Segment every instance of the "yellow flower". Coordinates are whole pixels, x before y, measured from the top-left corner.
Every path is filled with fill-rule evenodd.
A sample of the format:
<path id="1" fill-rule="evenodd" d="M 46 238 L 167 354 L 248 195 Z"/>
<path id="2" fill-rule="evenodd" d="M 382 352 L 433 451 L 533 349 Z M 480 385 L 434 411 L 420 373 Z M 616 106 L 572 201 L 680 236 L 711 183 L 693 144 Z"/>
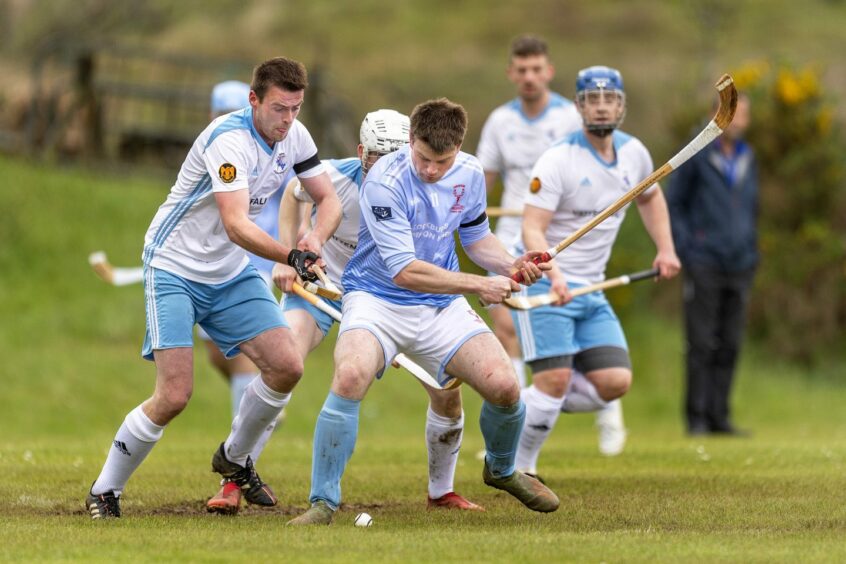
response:
<path id="1" fill-rule="evenodd" d="M 791 106 L 800 104 L 806 97 L 801 83 L 793 73 L 786 69 L 779 70 L 779 72 L 776 83 L 776 91 L 780 100 L 786 105 Z"/>
<path id="2" fill-rule="evenodd" d="M 769 73 L 770 69 L 769 63 L 765 60 L 749 61 L 739 68 L 734 70 L 731 74 L 738 89 L 743 90 L 747 90 L 758 84 L 765 75 Z"/>

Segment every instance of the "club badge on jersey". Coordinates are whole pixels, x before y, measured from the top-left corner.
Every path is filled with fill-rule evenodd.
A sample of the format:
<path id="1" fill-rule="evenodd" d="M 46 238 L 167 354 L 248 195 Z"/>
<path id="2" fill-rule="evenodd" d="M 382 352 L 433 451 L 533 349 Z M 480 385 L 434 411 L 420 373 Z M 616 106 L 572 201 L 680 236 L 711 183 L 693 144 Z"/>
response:
<path id="1" fill-rule="evenodd" d="M 462 212 L 465 208 L 465 206 L 461 205 L 460 202 L 465 192 L 465 184 L 458 184 L 453 187 L 453 194 L 455 199 L 455 203 L 451 206 L 450 211 L 454 213 Z"/>
<path id="2" fill-rule="evenodd" d="M 222 164 L 219 168 L 219 176 L 222 182 L 229 184 L 235 180 L 237 174 L 236 167 L 230 163 L 227 162 Z"/>

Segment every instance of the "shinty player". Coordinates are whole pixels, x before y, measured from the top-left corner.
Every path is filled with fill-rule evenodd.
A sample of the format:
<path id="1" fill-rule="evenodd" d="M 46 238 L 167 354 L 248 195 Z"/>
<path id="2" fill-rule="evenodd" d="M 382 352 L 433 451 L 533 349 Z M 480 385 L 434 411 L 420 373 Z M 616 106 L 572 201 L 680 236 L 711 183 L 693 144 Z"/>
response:
<path id="1" fill-rule="evenodd" d="M 378 159 L 407 145 L 409 141 L 409 117 L 396 111 L 383 109 L 368 113 L 361 124 L 357 158 L 323 160 L 342 206 L 343 218 L 338 228 L 322 247 L 322 258 L 326 264 L 326 274 L 335 285 L 342 289 L 341 276 L 358 243 L 360 218 L 359 192 L 369 170 Z M 459 389 L 437 390 L 424 386 L 430 397 L 430 406 L 427 413 L 426 434 L 429 462 L 428 507 L 482 511 L 482 507 L 454 492 L 454 477 L 463 431 L 464 419 Z M 304 358 L 321 343 L 335 322 L 333 318 L 295 294 L 287 294 L 283 299 L 283 311 L 294 335 L 298 350 Z M 294 179 L 285 189 L 279 213 L 279 224 L 287 228 L 282 234 L 289 241 L 295 241 L 300 216 L 314 217 L 313 201 Z M 230 514 L 238 512 L 242 490 L 235 484 L 226 482 L 220 492 L 206 503 L 209 511 Z M 279 264 L 274 268 L 274 282 L 281 288 L 290 288 L 297 275 L 292 268 Z M 319 297 L 326 304 L 341 313 L 340 302 Z"/>
<path id="2" fill-rule="evenodd" d="M 531 295 L 555 291 L 561 298 L 557 304 L 515 313 L 515 321 L 525 357 L 534 372 L 533 385 L 523 391 L 527 414 L 517 456 L 517 468 L 536 475 L 538 454 L 561 413 L 605 409 L 628 390 L 632 379 L 631 364 L 623 329 L 603 293 L 594 293 L 570 299 L 569 289 L 601 281 L 626 209 L 605 220 L 556 257 L 555 264 L 543 280 L 526 291 Z M 625 115 L 626 103 L 622 77 L 617 70 L 595 65 L 579 72 L 576 83 L 577 105 L 583 119 L 584 127 L 546 151 L 535 165 L 523 217 L 523 241 L 528 248 L 547 248 L 569 235 L 651 173 L 653 168 L 650 153 L 638 139 L 617 130 Z M 636 199 L 638 211 L 658 251 L 653 263 L 661 278 L 671 278 L 679 272 L 680 264 L 674 248 L 666 202 L 657 184 Z M 570 378 L 573 366 L 585 377 Z M 606 416 L 622 417 L 620 413 L 606 411 Z"/>
<path id="3" fill-rule="evenodd" d="M 460 293 L 478 294 L 487 303 L 499 303 L 520 286 L 506 277 L 519 269 L 524 280 L 534 282 L 548 266 L 530 263 L 539 253 L 530 253 L 515 260 L 488 229 L 483 171 L 475 157 L 459 151 L 468 124 L 464 108 L 443 98 L 419 104 L 411 114 L 410 145 L 380 159 L 372 168 L 361 190 L 360 203 L 362 221 L 357 247 L 344 273 L 343 319 L 335 352 L 335 370 L 330 392 L 318 417 L 315 433 L 309 510 L 288 523 L 292 525 L 329 524 L 341 501 L 340 481 L 356 443 L 360 404 L 371 384 L 398 352 L 404 352 L 443 383 L 455 377 L 477 390 L 484 398 L 480 422 L 487 449 L 483 478 L 488 485 L 509 492 L 534 511 L 553 512 L 560 505 L 557 496 L 540 482 L 514 470 L 514 456 L 524 415 L 517 378 L 503 348 Z M 500 276 L 484 277 L 459 272 L 453 236 L 456 230 L 470 259 Z"/>
<path id="4" fill-rule="evenodd" d="M 488 117 L 483 127 L 476 154 L 484 169 L 486 185 L 489 193 L 500 176 L 504 185 L 500 204 L 504 208 L 522 211 L 529 184 L 531 169 L 544 151 L 566 135 L 581 128 L 581 118 L 573 103 L 563 96 L 550 90 L 549 85 L 555 75 L 555 69 L 549 58 L 547 43 L 541 38 L 531 35 L 520 35 L 511 42 L 507 77 L 516 87 L 517 97 L 498 107 Z M 526 370 L 509 310 L 502 306 L 492 306 L 489 310 L 495 334 L 511 358 L 522 387 L 527 383 Z M 501 217 L 496 224 L 495 234 L 511 253 L 521 241 L 521 217 Z"/>
<path id="5" fill-rule="evenodd" d="M 228 357 L 243 351 L 262 372 L 245 390 L 233 428 L 237 439 L 220 452 L 219 465 L 254 504 L 271 505 L 277 501 L 255 471 L 249 454 L 256 443 L 240 441 L 239 431 L 256 437 L 280 414 L 302 372 L 302 361 L 295 349 L 294 339 L 274 296 L 246 257 L 246 251 L 294 266 L 303 278 L 315 279 L 309 268 L 317 259 L 322 245 L 340 222 L 341 208 L 308 130 L 296 120 L 308 85 L 304 65 L 280 56 L 260 64 L 254 71 L 248 108 L 216 119 L 200 134 L 188 154 L 168 198 L 157 211 L 145 238 L 144 258 L 147 329 L 142 355 L 156 362 L 156 384 L 153 396 L 131 411 L 117 432 L 100 475 L 93 483 L 84 505 L 93 519 L 120 517 L 120 496 L 128 480 L 162 436 L 165 426 L 186 407 L 193 385 L 193 324 L 199 323 Z M 252 221 L 292 169 L 319 206 L 315 229 L 306 234 L 294 250 L 273 239 Z"/>

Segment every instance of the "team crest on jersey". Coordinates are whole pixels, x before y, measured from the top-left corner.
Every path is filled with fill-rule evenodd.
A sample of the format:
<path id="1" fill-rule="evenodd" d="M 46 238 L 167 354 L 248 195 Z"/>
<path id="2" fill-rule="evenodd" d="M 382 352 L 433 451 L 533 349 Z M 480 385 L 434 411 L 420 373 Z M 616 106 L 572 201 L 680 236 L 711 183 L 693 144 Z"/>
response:
<path id="1" fill-rule="evenodd" d="M 379 221 L 384 221 L 392 219 L 392 211 L 391 207 L 377 206 L 371 206 L 372 211 L 378 222 Z"/>
<path id="2" fill-rule="evenodd" d="M 453 194 L 455 198 L 455 202 L 450 209 L 451 212 L 460 212 L 464 210 L 465 206 L 461 205 L 460 201 L 463 196 L 465 192 L 465 185 L 461 184 L 453 186 Z"/>
<path id="3" fill-rule="evenodd" d="M 284 152 L 280 152 L 280 154 L 276 158 L 274 164 L 274 171 L 276 174 L 280 174 L 284 173 L 288 166 L 286 160 L 286 156 Z"/>
<path id="4" fill-rule="evenodd" d="M 236 167 L 230 163 L 227 162 L 222 164 L 219 168 L 219 177 L 223 183 L 232 183 L 235 179 L 237 174 Z"/>
<path id="5" fill-rule="evenodd" d="M 541 182 L 540 178 L 536 177 L 533 177 L 530 183 L 530 192 L 534 194 L 539 192 L 541 188 Z"/>

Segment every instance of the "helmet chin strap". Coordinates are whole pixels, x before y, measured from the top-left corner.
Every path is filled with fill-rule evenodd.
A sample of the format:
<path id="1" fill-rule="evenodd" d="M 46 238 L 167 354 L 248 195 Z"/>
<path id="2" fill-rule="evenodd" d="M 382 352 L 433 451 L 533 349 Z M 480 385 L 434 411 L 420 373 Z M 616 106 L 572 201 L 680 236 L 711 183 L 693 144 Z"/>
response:
<path id="1" fill-rule="evenodd" d="M 597 137 L 604 138 L 612 134 L 616 127 L 614 126 L 609 127 L 606 123 L 602 125 L 588 125 L 587 128 L 589 132 L 597 136 Z"/>

